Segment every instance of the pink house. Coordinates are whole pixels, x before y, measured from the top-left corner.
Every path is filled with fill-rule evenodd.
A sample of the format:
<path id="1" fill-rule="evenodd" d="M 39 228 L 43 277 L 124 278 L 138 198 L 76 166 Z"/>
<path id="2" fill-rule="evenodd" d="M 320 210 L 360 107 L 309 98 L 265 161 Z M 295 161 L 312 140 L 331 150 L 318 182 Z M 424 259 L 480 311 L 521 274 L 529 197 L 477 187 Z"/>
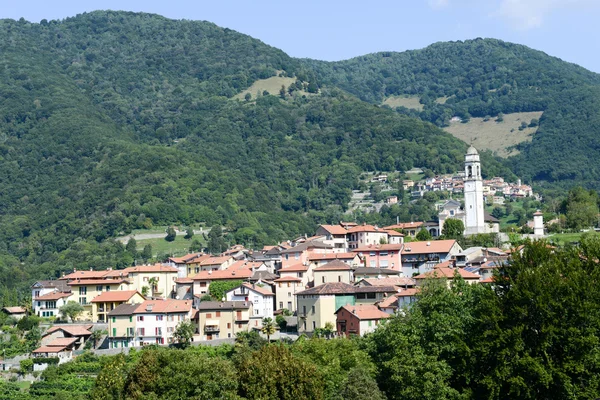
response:
<path id="1" fill-rule="evenodd" d="M 404 244 L 389 244 L 371 245 L 354 249 L 353 251 L 359 254 L 363 258 L 365 267 L 378 268 L 387 268 L 400 271 L 402 266 L 401 261 L 401 252 Z"/>

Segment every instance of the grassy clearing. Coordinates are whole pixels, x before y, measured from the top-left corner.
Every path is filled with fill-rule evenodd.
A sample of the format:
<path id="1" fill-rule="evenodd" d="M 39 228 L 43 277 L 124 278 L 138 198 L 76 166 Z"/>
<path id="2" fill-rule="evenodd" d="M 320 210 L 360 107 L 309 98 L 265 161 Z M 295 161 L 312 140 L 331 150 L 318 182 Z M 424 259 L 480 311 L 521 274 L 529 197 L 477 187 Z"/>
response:
<path id="1" fill-rule="evenodd" d="M 174 256 L 181 256 L 189 253 L 189 248 L 193 240 L 197 239 L 198 240 L 205 245 L 205 240 L 201 234 L 195 234 L 193 238 L 189 240 L 186 239 L 182 236 L 177 236 L 173 242 L 169 242 L 162 238 L 157 238 L 137 240 L 137 247 L 138 251 L 142 251 L 145 246 L 149 244 L 152 245 L 153 256 L 168 254 Z"/>
<path id="2" fill-rule="evenodd" d="M 444 128 L 444 130 L 467 143 L 471 144 L 478 149 L 487 149 L 495 152 L 498 156 L 505 157 L 518 154 L 517 150 L 507 150 L 510 147 L 526 141 L 531 141 L 533 136 L 538 128 L 527 128 L 521 131 L 518 129 L 522 122 L 528 123 L 534 118 L 539 120 L 543 112 L 526 112 L 521 113 L 504 114 L 504 122 L 495 122 L 494 118 L 484 121 L 483 118 L 473 118 L 467 123 L 454 122 L 448 127 Z"/>
<path id="3" fill-rule="evenodd" d="M 440 104 L 445 104 L 446 102 L 451 96 L 450 97 L 444 96 L 445 97 L 440 97 L 435 100 L 435 103 Z"/>
<path id="4" fill-rule="evenodd" d="M 576 242 L 579 242 L 581 238 L 584 234 L 594 235 L 596 236 L 600 234 L 592 232 L 579 232 L 577 233 L 565 233 L 555 234 L 549 235 L 548 239 L 561 245 L 564 245 Z"/>
<path id="5" fill-rule="evenodd" d="M 233 97 L 235 99 L 244 100 L 246 94 L 249 93 L 254 101 L 256 99 L 257 93 L 261 93 L 261 94 L 265 91 L 272 95 L 279 95 L 282 84 L 287 89 L 292 83 L 296 82 L 296 78 L 274 76 L 272 77 L 254 82 L 251 87 L 244 91 Z M 303 91 L 298 92 L 303 95 L 308 95 L 308 93 Z"/>
<path id="6" fill-rule="evenodd" d="M 420 98 L 417 96 L 393 96 L 386 98 L 382 103 L 391 107 L 391 108 L 395 108 L 401 106 L 412 109 L 421 110 L 423 109 L 423 104 L 420 104 Z"/>

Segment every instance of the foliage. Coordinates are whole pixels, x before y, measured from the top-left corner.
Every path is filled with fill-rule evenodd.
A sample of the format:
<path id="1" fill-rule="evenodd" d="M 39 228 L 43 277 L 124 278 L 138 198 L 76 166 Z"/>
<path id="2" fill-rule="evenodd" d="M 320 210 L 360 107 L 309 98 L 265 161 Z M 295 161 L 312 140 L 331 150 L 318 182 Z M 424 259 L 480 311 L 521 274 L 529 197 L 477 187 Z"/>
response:
<path id="1" fill-rule="evenodd" d="M 166 234 L 165 239 L 166 241 L 171 242 L 175 240 L 176 236 L 176 232 L 174 228 L 170 226 L 166 229 Z"/>
<path id="2" fill-rule="evenodd" d="M 225 293 L 241 285 L 244 282 L 241 280 L 220 280 L 218 281 L 212 281 L 209 286 L 209 293 L 214 301 L 221 301 L 225 297 Z"/>
<path id="3" fill-rule="evenodd" d="M 347 400 L 385 400 L 386 398 L 380 390 L 375 379 L 370 372 L 360 365 L 349 371 L 347 382 L 343 387 L 340 394 L 342 399 Z"/>
<path id="4" fill-rule="evenodd" d="M 273 335 L 276 331 L 276 325 L 273 320 L 272 318 L 268 317 L 262 320 L 261 332 L 267 336 L 267 342 L 271 341 L 270 340 L 271 335 Z"/>
<path id="5" fill-rule="evenodd" d="M 238 348 L 254 350 L 259 350 L 268 343 L 267 340 L 260 336 L 258 332 L 254 331 L 245 332 L 241 331 L 236 334 L 235 344 Z"/>
<path id="6" fill-rule="evenodd" d="M 188 347 L 191 343 L 193 339 L 193 336 L 195 332 L 195 328 L 194 324 L 190 321 L 181 321 L 176 327 L 173 333 L 173 337 L 176 343 L 180 345 L 183 348 Z"/>
<path id="7" fill-rule="evenodd" d="M 268 345 L 257 351 L 249 353 L 242 353 L 238 362 L 238 371 L 240 383 L 240 393 L 242 397 L 249 399 L 270 399 L 274 400 L 311 399 L 324 399 L 322 377 L 314 366 L 302 359 L 297 357 L 283 344 L 278 345 Z"/>
<path id="8" fill-rule="evenodd" d="M 184 237 L 184 239 L 188 239 L 186 240 L 192 239 L 192 238 L 194 235 L 194 230 L 192 228 L 188 228 Z"/>
<path id="9" fill-rule="evenodd" d="M 59 308 L 60 313 L 65 320 L 70 319 L 74 322 L 77 318 L 84 310 L 82 305 L 75 301 L 71 300 Z"/>
<path id="10" fill-rule="evenodd" d="M 95 382 L 90 394 L 91 400 L 103 400 L 107 399 L 117 400 L 121 399 L 125 383 L 126 371 L 126 361 L 124 353 L 120 353 L 105 363 Z"/>
<path id="11" fill-rule="evenodd" d="M 565 201 L 564 207 L 567 220 L 567 224 L 571 229 L 578 230 L 598 225 L 598 206 L 599 198 L 597 193 L 592 190 L 586 190 L 580 187 L 577 187 L 570 190 L 567 198 Z"/>
<path id="12" fill-rule="evenodd" d="M 429 241 L 433 239 L 432 235 L 431 235 L 427 229 L 423 228 L 417 233 L 416 238 L 419 241 Z"/>
<path id="13" fill-rule="evenodd" d="M 20 361 L 20 373 L 22 374 L 26 374 L 33 371 L 33 363 L 34 365 L 33 359 L 29 358 L 25 359 Z"/>
<path id="14" fill-rule="evenodd" d="M 465 229 L 463 221 L 455 218 L 449 218 L 444 221 L 442 232 L 443 236 L 448 238 L 457 239 L 463 236 L 464 229 Z"/>

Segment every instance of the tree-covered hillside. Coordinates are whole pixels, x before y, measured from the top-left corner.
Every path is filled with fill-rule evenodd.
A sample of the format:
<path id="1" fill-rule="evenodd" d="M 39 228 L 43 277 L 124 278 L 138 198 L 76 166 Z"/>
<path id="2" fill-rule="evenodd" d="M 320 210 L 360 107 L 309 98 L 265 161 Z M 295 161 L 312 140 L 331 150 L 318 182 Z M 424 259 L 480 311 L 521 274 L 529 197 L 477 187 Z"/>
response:
<path id="1" fill-rule="evenodd" d="M 534 111 L 544 111 L 539 129 L 532 142 L 520 144 L 521 154 L 507 161 L 516 173 L 538 184 L 552 183 L 570 187 L 575 181 L 597 189 L 599 180 L 597 138 L 600 133 L 600 75 L 523 46 L 492 39 L 476 39 L 463 42 L 436 43 L 424 49 L 400 53 L 388 52 L 371 54 L 344 61 L 332 63 L 310 60 L 305 63 L 314 69 L 323 83 L 340 87 L 366 101 L 377 103 L 391 95 L 418 95 L 424 107 L 421 112 L 404 108 L 397 110 L 444 127 L 453 115 L 463 118 L 493 116 L 503 113 Z"/>
<path id="2" fill-rule="evenodd" d="M 51 277 L 73 268 L 123 267 L 132 262 L 122 246 L 108 239 L 150 225 L 189 224 L 224 225 L 231 241 L 258 246 L 295 235 L 313 232 L 317 223 L 339 221 L 362 171 L 392 171 L 420 167 L 443 173 L 460 169 L 466 145 L 428 123 L 365 102 L 334 87 L 324 87 L 318 95 L 261 95 L 251 102 L 230 99 L 256 80 L 279 73 L 315 84 L 317 78 L 300 63 L 252 38 L 204 22 L 174 21 L 153 15 L 117 12 L 95 12 L 70 19 L 32 24 L 22 21 L 0 20 L 0 133 L 0 269 L 1 287 L 27 286 L 33 278 Z M 510 175 L 510 171 L 488 155 L 486 173 Z"/>

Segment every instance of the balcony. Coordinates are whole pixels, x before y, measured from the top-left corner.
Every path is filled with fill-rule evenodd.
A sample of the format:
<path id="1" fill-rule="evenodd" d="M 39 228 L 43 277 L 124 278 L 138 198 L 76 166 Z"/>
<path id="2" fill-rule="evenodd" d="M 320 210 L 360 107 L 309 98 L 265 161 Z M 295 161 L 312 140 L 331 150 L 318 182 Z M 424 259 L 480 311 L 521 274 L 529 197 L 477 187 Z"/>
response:
<path id="1" fill-rule="evenodd" d="M 220 331 L 220 327 L 218 326 L 208 326 L 208 325 L 204 327 L 204 332 L 207 333 L 216 333 Z"/>
<path id="2" fill-rule="evenodd" d="M 249 321 L 249 316 L 247 315 L 237 315 L 235 319 L 236 322 L 245 322 Z"/>
<path id="3" fill-rule="evenodd" d="M 236 290 L 235 290 L 233 294 L 235 296 L 245 297 L 249 295 L 249 291 L 245 289 L 243 290 L 238 290 L 240 289 Z"/>

